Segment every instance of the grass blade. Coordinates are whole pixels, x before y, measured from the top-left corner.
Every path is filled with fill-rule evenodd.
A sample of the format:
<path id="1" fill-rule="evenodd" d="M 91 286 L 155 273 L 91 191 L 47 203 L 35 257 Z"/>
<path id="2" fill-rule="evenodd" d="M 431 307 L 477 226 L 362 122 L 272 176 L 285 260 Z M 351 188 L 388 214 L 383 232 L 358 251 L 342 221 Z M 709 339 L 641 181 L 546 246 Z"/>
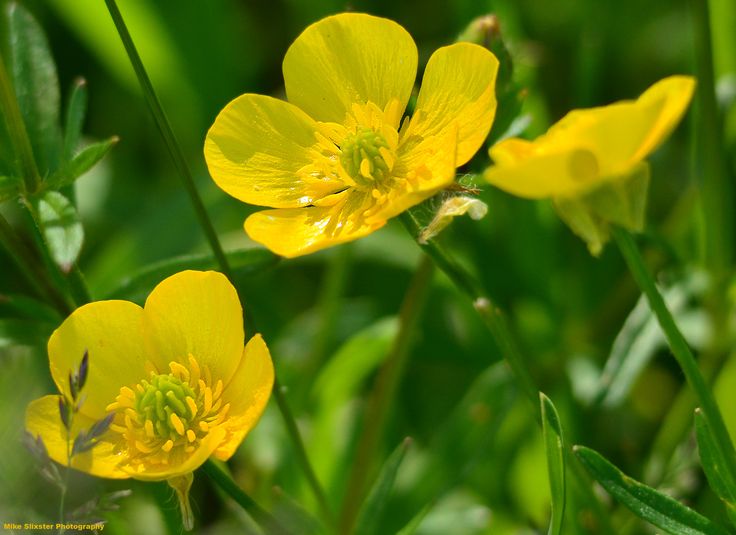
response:
<path id="1" fill-rule="evenodd" d="M 551 519 L 547 535 L 560 535 L 562 531 L 566 497 L 565 492 L 566 488 L 565 473 L 565 457 L 563 436 L 558 414 L 552 402 L 547 396 L 540 392 L 540 400 L 542 419 L 543 434 L 545 446 L 551 496 Z"/>

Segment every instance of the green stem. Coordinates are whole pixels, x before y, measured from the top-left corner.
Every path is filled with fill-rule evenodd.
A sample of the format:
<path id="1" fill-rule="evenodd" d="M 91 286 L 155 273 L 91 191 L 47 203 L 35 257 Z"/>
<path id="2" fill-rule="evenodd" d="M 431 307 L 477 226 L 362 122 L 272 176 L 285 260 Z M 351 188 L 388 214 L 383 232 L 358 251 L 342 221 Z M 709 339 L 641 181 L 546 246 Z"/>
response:
<path id="1" fill-rule="evenodd" d="M 495 340 L 505 360 L 508 364 L 527 398 L 534 408 L 535 416 L 541 423 L 537 389 L 523 357 L 509 328 L 501 309 L 496 306 L 476 280 L 458 264 L 433 240 L 429 240 L 425 243 L 418 243 L 426 254 L 431 257 L 437 266 L 451 281 L 455 286 L 469 297 L 476 311 Z M 416 239 L 420 230 L 419 225 L 410 213 L 406 211 L 400 215 L 401 221 L 412 237 Z"/>
<path id="2" fill-rule="evenodd" d="M 628 231 L 615 227 L 612 233 L 636 282 L 644 293 L 666 337 L 671 350 L 695 395 L 715 439 L 728 461 L 726 468 L 736 479 L 736 458 L 732 442 L 718 406 L 708 384 L 701 373 L 694 356 L 675 322 L 642 258 L 634 239 Z"/>
<path id="3" fill-rule="evenodd" d="M 32 148 L 9 74 L 0 53 L 0 109 L 3 113 L 12 144 L 20 165 L 20 171 L 24 180 L 26 190 L 31 193 L 37 191 L 41 183 L 41 179 L 35 161 Z"/>
<path id="4" fill-rule="evenodd" d="M 105 0 L 108 9 L 142 89 L 145 98 L 155 121 L 164 140 L 175 167 L 190 198 L 197 217 L 222 272 L 232 280 L 231 268 L 197 189 L 181 148 L 153 87 L 120 12 L 114 0 Z"/>
<path id="5" fill-rule="evenodd" d="M 316 499 L 324 522 L 331 528 L 335 525 L 334 517 L 329 506 L 326 496 L 310 462 L 294 416 L 289 407 L 283 392 L 283 388 L 276 377 L 274 381 L 273 393 L 296 453 L 297 459 L 304 473 Z"/>
<path id="6" fill-rule="evenodd" d="M 49 279 L 45 270 L 41 268 L 32 253 L 18 237 L 6 219 L 0 215 L 0 241 L 18 267 L 19 271 L 36 291 L 40 295 L 46 297 L 61 314 L 65 316 L 75 308 Z"/>
<path id="7" fill-rule="evenodd" d="M 277 535 L 287 535 L 291 533 L 279 523 L 272 515 L 267 512 L 259 505 L 234 482 L 232 478 L 225 473 L 211 458 L 202 465 L 202 469 L 205 474 L 249 514 L 267 533 Z"/>
<path id="8" fill-rule="evenodd" d="M 399 328 L 388 357 L 383 364 L 380 370 L 365 410 L 364 424 L 348 481 L 340 519 L 340 533 L 350 533 L 366 492 L 370 476 L 373 470 L 376 454 L 388 420 L 390 409 L 394 404 L 395 396 L 410 354 L 409 350 L 426 301 L 431 284 L 434 268 L 431 260 L 428 256 L 424 256 L 412 280 L 402 304 L 399 316 Z"/>
<path id="9" fill-rule="evenodd" d="M 695 67 L 698 80 L 698 86 L 695 96 L 696 109 L 695 120 L 695 130 L 698 135 L 693 136 L 696 152 L 695 162 L 697 175 L 702 177 L 701 184 L 701 204 L 704 227 L 704 255 L 706 264 L 718 280 L 727 275 L 733 256 L 733 188 L 728 171 L 728 163 L 722 135 L 723 129 L 716 97 L 711 28 L 710 24 L 708 0 L 690 0 L 690 4 L 695 46 Z"/>

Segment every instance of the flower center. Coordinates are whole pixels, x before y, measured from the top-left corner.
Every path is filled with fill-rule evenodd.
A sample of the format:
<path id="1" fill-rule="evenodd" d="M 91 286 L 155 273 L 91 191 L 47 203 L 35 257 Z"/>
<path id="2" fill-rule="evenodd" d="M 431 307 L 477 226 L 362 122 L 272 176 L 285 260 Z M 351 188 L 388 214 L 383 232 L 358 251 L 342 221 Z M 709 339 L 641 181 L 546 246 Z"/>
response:
<path id="1" fill-rule="evenodd" d="M 358 185 L 371 187 L 384 180 L 390 173 L 394 162 L 394 158 L 387 142 L 383 135 L 369 127 L 359 127 L 355 133 L 348 136 L 340 145 L 340 162 L 343 168 Z"/>
<path id="2" fill-rule="evenodd" d="M 188 368 L 178 362 L 168 363 L 171 373 L 163 374 L 151 372 L 149 380 L 142 380 L 132 388 L 123 386 L 115 401 L 106 408 L 117 412 L 111 429 L 122 434 L 127 444 L 127 452 L 131 465 L 143 470 L 143 464 L 173 464 L 181 462 L 189 453 L 193 452 L 210 430 L 223 422 L 230 408 L 229 403 L 223 405 L 221 397 L 223 386 L 223 381 L 218 379 L 213 389 L 211 374 L 207 367 L 200 368 L 195 358 L 190 355 Z"/>

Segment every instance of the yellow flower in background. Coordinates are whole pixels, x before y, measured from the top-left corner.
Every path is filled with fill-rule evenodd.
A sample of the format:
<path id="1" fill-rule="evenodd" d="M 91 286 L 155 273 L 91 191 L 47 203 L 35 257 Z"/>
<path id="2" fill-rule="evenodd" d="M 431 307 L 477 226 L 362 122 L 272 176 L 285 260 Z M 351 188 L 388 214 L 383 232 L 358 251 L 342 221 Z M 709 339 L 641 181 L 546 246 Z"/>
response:
<path id="1" fill-rule="evenodd" d="M 686 76 L 672 76 L 657 82 L 634 101 L 622 101 L 607 106 L 572 111 L 536 140 L 530 141 L 514 138 L 504 140 L 490 149 L 490 154 L 495 164 L 484 173 L 485 180 L 512 194 L 532 199 L 549 198 L 573 198 L 581 196 L 610 181 L 623 180 L 635 173 L 645 158 L 665 140 L 681 119 L 690 102 L 695 86 L 694 78 Z"/>
<path id="2" fill-rule="evenodd" d="M 294 257 L 362 237 L 383 226 L 388 220 L 454 182 L 456 168 L 470 160 L 484 142 L 493 121 L 496 105 L 494 90 L 498 62 L 490 51 L 474 44 L 460 43 L 437 49 L 427 64 L 413 116 L 401 121 L 415 82 L 417 67 L 417 49 L 411 37 L 401 26 L 389 20 L 363 14 L 341 14 L 321 20 L 307 28 L 288 49 L 282 66 L 288 102 L 257 94 L 244 94 L 231 102 L 221 111 L 207 135 L 204 151 L 210 174 L 220 188 L 243 202 L 275 208 L 249 215 L 244 226 L 249 236 L 282 256 Z"/>
<path id="3" fill-rule="evenodd" d="M 99 477 L 150 480 L 167 480 L 185 500 L 192 480 L 191 473 L 211 457 L 225 461 L 233 454 L 245 436 L 256 424 L 268 401 L 274 379 L 273 367 L 268 349 L 260 335 L 253 336 L 244 347 L 242 309 L 236 290 L 221 273 L 186 271 L 167 278 L 152 291 L 143 308 L 129 301 L 103 301 L 90 303 L 75 310 L 51 336 L 48 346 L 51 374 L 64 399 L 77 399 L 70 374 L 85 351 L 89 356 L 87 378 L 80 397 L 83 401 L 74 416 L 70 435 L 72 440 L 112 414 L 112 422 L 91 449 L 72 456 L 71 467 Z M 32 435 L 41 437 L 51 458 L 65 466 L 68 461 L 68 435 L 59 413 L 59 395 L 49 395 L 33 401 L 26 411 L 26 428 Z"/>

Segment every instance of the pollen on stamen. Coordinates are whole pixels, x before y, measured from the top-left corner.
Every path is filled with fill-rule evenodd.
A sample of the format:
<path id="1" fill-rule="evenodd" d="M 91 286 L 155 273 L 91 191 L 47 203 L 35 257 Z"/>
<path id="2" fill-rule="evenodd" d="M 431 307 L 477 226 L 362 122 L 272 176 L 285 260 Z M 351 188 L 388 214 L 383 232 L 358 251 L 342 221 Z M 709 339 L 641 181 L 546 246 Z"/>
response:
<path id="1" fill-rule="evenodd" d="M 168 452 L 167 453 L 171 451 L 174 445 L 173 441 L 170 439 L 165 442 L 161 448 L 164 452 Z"/>
<path id="2" fill-rule="evenodd" d="M 176 414 L 172 412 L 170 416 L 170 421 L 173 426 L 179 435 L 185 435 L 185 429 L 183 424 L 180 418 Z"/>

